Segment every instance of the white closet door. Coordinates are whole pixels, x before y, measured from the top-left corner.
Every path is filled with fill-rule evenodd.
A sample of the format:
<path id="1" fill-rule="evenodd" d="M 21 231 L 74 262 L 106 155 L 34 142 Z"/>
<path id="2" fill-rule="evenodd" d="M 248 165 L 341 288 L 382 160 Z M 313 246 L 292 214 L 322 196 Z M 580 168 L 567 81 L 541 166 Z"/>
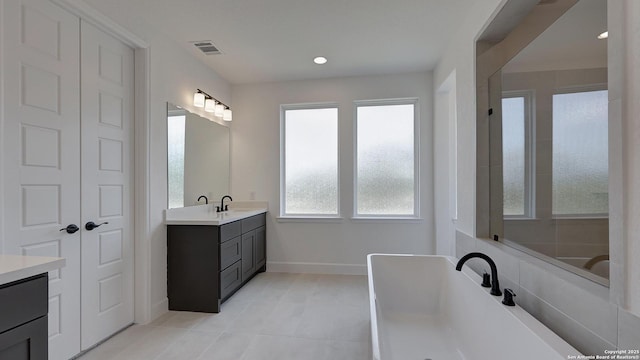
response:
<path id="1" fill-rule="evenodd" d="M 122 43 L 85 22 L 81 22 L 81 116 L 82 240 L 81 280 L 82 288 L 82 332 L 81 337 L 82 349 L 86 349 L 133 322 L 133 204 L 132 200 L 133 168 L 132 156 L 133 114 L 133 50 Z M 89 221 L 103 225 L 90 231 L 84 228 Z"/>
<path id="2" fill-rule="evenodd" d="M 3 44 L 1 63 L 3 76 L 2 133 L 2 175 L 4 182 L 4 201 L 1 205 L 4 225 L 4 253 L 13 254 L 66 257 L 66 267 L 49 273 L 49 359 L 67 359 L 80 351 L 80 230 L 72 234 L 60 230 L 70 224 L 81 226 L 80 222 L 79 85 L 79 20 L 49 1 L 35 0 L 3 0 L 1 4 L 3 17 L 1 33 Z"/>

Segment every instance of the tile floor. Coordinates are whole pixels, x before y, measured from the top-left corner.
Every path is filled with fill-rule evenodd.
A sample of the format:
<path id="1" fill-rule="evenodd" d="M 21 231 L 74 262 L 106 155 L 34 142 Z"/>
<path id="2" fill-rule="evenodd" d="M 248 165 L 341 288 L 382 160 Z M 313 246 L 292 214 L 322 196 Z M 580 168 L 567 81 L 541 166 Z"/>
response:
<path id="1" fill-rule="evenodd" d="M 148 325 L 134 325 L 82 356 L 81 360 L 129 359 L 133 360 L 196 359 L 233 360 L 348 360 L 371 359 L 370 329 L 367 285 L 366 276 L 266 273 L 261 273 L 248 283 L 223 305 L 220 314 L 213 314 L 171 311 Z"/>

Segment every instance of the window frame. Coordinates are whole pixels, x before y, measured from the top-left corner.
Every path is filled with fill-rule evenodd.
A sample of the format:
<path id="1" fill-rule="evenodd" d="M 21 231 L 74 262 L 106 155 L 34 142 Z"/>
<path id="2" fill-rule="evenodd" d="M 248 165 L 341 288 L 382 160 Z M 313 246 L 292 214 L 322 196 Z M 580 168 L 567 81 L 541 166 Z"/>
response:
<path id="1" fill-rule="evenodd" d="M 353 169 L 353 204 L 352 219 L 370 219 L 409 220 L 420 219 L 420 155 L 420 106 L 418 97 L 412 97 L 408 98 L 379 99 L 375 100 L 358 100 L 353 102 L 353 160 L 354 164 Z M 414 144 L 414 201 L 413 214 L 404 214 L 400 215 L 386 214 L 358 214 L 358 115 L 358 107 L 384 106 L 388 105 L 414 105 L 413 132 Z"/>
<path id="2" fill-rule="evenodd" d="M 279 203 L 280 206 L 279 213 L 279 219 L 341 219 L 341 207 L 340 166 L 341 168 L 340 159 L 340 109 L 338 103 L 332 102 L 321 102 L 319 103 L 310 103 L 284 104 L 280 105 L 280 179 L 279 190 L 280 188 Z M 312 110 L 315 109 L 336 109 L 336 132 L 337 148 L 336 163 L 337 169 L 336 178 L 337 194 L 336 198 L 337 210 L 335 214 L 307 214 L 287 213 L 286 210 L 286 112 L 290 110 Z"/>
<path id="3" fill-rule="evenodd" d="M 555 88 L 551 96 L 551 110 L 553 114 L 553 98 L 555 95 L 570 94 L 586 92 L 605 91 L 609 94 L 608 83 L 594 83 L 592 84 L 571 86 Z M 606 213 L 571 214 L 558 214 L 554 213 L 553 200 L 554 195 L 552 190 L 550 202 L 551 214 L 551 219 L 563 219 L 567 220 L 576 219 L 582 220 L 587 219 L 608 219 L 610 215 L 610 211 Z M 553 169 L 553 151 L 552 153 L 551 163 Z M 553 183 L 553 170 L 552 172 L 552 185 Z M 555 119 L 552 118 L 552 126 Z M 610 144 L 608 147 L 608 151 L 610 151 Z M 606 141 L 610 141 L 608 137 Z M 610 202 L 608 207 L 610 210 Z M 609 161 L 607 166 L 610 166 Z M 610 184 L 608 180 L 609 187 L 610 189 Z M 553 133 L 552 135 L 552 142 L 553 140 Z M 609 120 L 609 115 L 607 120 Z"/>
<path id="4" fill-rule="evenodd" d="M 524 151 L 525 155 L 524 164 L 524 214 L 520 215 L 505 215 L 503 209 L 503 219 L 512 220 L 536 219 L 536 184 L 535 180 L 536 176 L 536 150 L 537 152 L 535 133 L 535 110 L 536 98 L 534 89 L 526 89 L 524 90 L 511 90 L 502 92 L 502 99 L 520 97 L 524 98 Z M 503 117 L 500 122 L 505 122 Z"/>

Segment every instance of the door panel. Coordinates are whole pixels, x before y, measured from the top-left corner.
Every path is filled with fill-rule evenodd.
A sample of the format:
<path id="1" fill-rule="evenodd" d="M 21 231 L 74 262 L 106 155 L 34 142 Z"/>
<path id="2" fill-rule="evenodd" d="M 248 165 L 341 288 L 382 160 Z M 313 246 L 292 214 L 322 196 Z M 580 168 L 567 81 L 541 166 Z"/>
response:
<path id="1" fill-rule="evenodd" d="M 256 263 L 255 258 L 254 247 L 256 231 L 254 230 L 249 232 L 242 235 L 242 243 L 241 247 L 242 255 L 242 281 L 244 281 L 250 277 L 255 271 L 255 265 Z"/>
<path id="2" fill-rule="evenodd" d="M 85 22 L 81 22 L 81 60 L 82 64 L 81 79 L 81 114 L 82 228 L 82 350 L 87 349 L 133 322 L 133 226 L 132 195 L 133 165 L 132 160 L 133 108 L 133 50 L 120 42 Z M 90 221 L 103 225 L 90 231 L 84 229 L 84 224 Z"/>
<path id="3" fill-rule="evenodd" d="M 1 51 L 1 61 L 3 82 L 2 131 L 2 153 L 4 189 L 3 216 L 3 252 L 11 254 L 66 257 L 66 267 L 50 272 L 48 332 L 50 359 L 67 359 L 80 352 L 80 231 L 72 234 L 59 230 L 73 223 L 80 225 L 80 165 L 79 148 L 80 134 L 79 81 L 79 20 L 49 1 L 27 0 L 2 1 L 2 47 L 12 51 Z"/>
<path id="4" fill-rule="evenodd" d="M 257 271 L 261 268 L 266 264 L 266 228 L 267 227 L 263 226 L 256 229 L 255 248 L 254 246 L 255 254 L 255 259 L 256 263 L 255 267 L 255 271 Z"/>

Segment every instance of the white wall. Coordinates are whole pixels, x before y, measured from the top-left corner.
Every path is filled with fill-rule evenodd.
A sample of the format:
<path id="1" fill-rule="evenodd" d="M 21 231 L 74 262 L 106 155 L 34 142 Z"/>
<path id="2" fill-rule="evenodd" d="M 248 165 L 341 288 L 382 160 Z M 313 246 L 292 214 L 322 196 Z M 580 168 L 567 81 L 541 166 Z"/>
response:
<path id="1" fill-rule="evenodd" d="M 623 124 L 622 130 L 624 147 L 623 152 L 623 162 L 625 186 L 623 191 L 626 199 L 624 228 L 626 249 L 626 266 L 625 271 L 627 275 L 626 288 L 626 308 L 640 316 L 640 220 L 640 190 L 638 186 L 640 182 L 640 116 L 640 104 L 638 100 L 640 93 L 640 2 L 632 0 L 625 0 L 620 4 L 615 4 L 616 7 L 623 6 L 621 14 L 624 14 L 622 34 L 624 43 L 623 52 L 617 52 L 614 56 L 623 58 L 616 64 L 625 63 L 622 77 L 624 85 L 623 92 L 619 97 L 613 97 L 615 105 L 621 105 Z"/>
<path id="2" fill-rule="evenodd" d="M 455 247 L 452 240 L 455 235 L 455 223 L 457 219 L 456 198 L 457 194 L 456 157 L 457 134 L 456 121 L 456 78 L 454 70 L 436 90 L 434 106 L 434 125 L 433 138 L 434 160 L 433 166 L 440 170 L 434 173 L 434 199 L 436 206 L 434 211 L 436 254 L 451 256 L 455 256 Z"/>
<path id="3" fill-rule="evenodd" d="M 432 73 L 413 73 L 400 75 L 344 78 L 233 86 L 234 117 L 232 129 L 231 191 L 234 199 L 255 199 L 269 201 L 269 213 L 267 221 L 267 271 L 302 271 L 352 273 L 364 273 L 367 253 L 388 252 L 429 254 L 434 252 L 433 230 L 432 159 L 431 135 L 432 131 Z M 421 221 L 354 221 L 349 218 L 353 212 L 354 114 L 353 100 L 418 97 L 420 110 L 420 190 Z M 340 203 L 343 220 L 339 222 L 280 222 L 276 220 L 280 210 L 279 192 L 280 170 L 280 104 L 331 102 L 339 104 L 340 188 Z"/>
<path id="4" fill-rule="evenodd" d="M 608 289 L 500 244 L 476 238 L 476 221 L 489 221 L 485 214 L 476 214 L 476 97 L 474 40 L 505 0 L 493 0 L 474 3 L 469 16 L 448 48 L 434 72 L 434 88 L 438 88 L 452 71 L 456 70 L 458 134 L 458 212 L 456 247 L 458 256 L 471 251 L 483 251 L 496 260 L 502 285 L 512 287 L 518 295 L 517 302 L 557 333 L 586 354 L 600 353 L 606 349 L 637 347 L 640 342 L 640 319 L 632 314 L 640 315 L 640 222 L 640 195 L 636 186 L 640 181 L 640 170 L 637 157 L 640 151 L 640 106 L 636 100 L 640 94 L 640 77 L 637 72 L 640 65 L 640 4 L 634 0 L 608 1 L 609 29 L 609 48 L 610 83 L 618 81 L 624 83 L 624 96 L 610 92 L 610 108 L 623 113 L 623 127 L 620 132 L 622 147 L 622 164 L 618 168 L 626 169 L 621 176 L 625 186 L 609 196 L 625 198 L 624 213 L 611 212 L 612 225 L 620 226 L 617 237 L 612 240 L 612 246 L 626 249 L 626 264 L 621 268 L 612 267 L 612 272 L 621 272 L 626 279 L 622 287 L 624 302 L 620 307 L 617 302 L 617 290 L 612 283 L 612 293 Z M 612 77 L 611 73 L 620 70 L 624 63 L 624 73 Z M 436 167 L 435 172 L 444 170 Z M 480 177 L 488 178 L 488 173 Z"/>
<path id="5" fill-rule="evenodd" d="M 150 44 L 151 71 L 150 78 L 151 85 L 150 164 L 150 176 L 149 191 L 151 195 L 150 204 L 150 229 L 152 235 L 150 239 L 151 277 L 150 301 L 152 309 L 150 320 L 167 310 L 166 269 L 166 227 L 163 222 L 163 212 L 167 207 L 167 171 L 166 156 L 167 148 L 166 137 L 166 101 L 170 102 L 204 117 L 208 116 L 202 110 L 193 107 L 193 94 L 197 88 L 204 90 L 227 104 L 231 105 L 230 87 L 227 82 L 176 44 L 159 36 L 147 38 Z"/>

